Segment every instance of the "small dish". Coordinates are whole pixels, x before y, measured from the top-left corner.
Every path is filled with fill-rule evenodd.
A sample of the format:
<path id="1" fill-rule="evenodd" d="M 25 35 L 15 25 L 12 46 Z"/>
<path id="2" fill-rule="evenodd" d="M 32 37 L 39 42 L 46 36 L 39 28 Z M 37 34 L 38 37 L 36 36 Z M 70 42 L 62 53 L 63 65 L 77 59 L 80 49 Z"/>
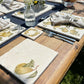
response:
<path id="1" fill-rule="evenodd" d="M 33 27 L 32 27 L 28 29 L 22 33 L 22 35 L 28 37 L 33 40 L 34 40 L 38 37 L 44 32 L 40 30 Z"/>

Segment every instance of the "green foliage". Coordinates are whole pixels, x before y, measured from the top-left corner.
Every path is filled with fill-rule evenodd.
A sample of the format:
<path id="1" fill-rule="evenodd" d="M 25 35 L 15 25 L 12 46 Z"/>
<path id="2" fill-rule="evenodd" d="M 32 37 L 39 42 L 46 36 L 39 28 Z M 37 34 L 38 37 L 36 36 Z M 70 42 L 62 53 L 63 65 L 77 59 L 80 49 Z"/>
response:
<path id="1" fill-rule="evenodd" d="M 33 1 L 34 0 L 24 0 L 24 3 L 27 5 L 32 5 Z"/>
<path id="2" fill-rule="evenodd" d="M 62 84 L 81 84 L 83 79 L 83 76 L 80 76 L 80 75 L 76 73 L 72 73 L 70 69 L 68 72 L 61 83 Z"/>
<path id="3" fill-rule="evenodd" d="M 84 47 L 83 47 L 75 61 L 72 65 L 70 69 L 65 76 L 63 80 L 60 84 L 82 84 L 82 82 L 84 82 L 83 79 L 84 81 L 84 67 L 83 69 L 84 63 Z M 82 75 L 79 75 L 80 74 Z M 83 83 L 83 84 L 84 84 L 84 83 Z"/>
<path id="4" fill-rule="evenodd" d="M 0 0 L 0 2 L 1 4 L 3 0 Z"/>

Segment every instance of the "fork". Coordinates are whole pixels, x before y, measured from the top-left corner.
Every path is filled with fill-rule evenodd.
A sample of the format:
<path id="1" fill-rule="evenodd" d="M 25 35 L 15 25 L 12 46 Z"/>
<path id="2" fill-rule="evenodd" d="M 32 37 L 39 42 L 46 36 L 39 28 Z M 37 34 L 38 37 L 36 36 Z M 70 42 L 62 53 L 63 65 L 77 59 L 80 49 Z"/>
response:
<path id="1" fill-rule="evenodd" d="M 73 45 L 76 40 L 72 38 L 64 36 L 60 34 L 57 34 L 51 31 L 46 30 L 44 31 L 48 34 L 45 34 L 50 37 L 54 37 L 54 38 L 62 40 L 69 43 Z"/>

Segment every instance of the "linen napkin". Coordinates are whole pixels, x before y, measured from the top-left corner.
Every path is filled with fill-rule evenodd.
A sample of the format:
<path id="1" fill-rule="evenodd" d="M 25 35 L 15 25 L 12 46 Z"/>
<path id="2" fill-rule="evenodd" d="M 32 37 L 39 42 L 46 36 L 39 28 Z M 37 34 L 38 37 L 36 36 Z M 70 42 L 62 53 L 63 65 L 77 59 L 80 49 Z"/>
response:
<path id="1" fill-rule="evenodd" d="M 50 16 L 50 18 L 52 25 L 65 24 L 70 23 L 78 27 L 80 27 L 84 28 L 84 19 L 80 18 L 78 18 L 72 15 L 72 16 L 68 14 L 65 14 L 61 15 L 58 13 L 52 13 Z"/>
<path id="2" fill-rule="evenodd" d="M 0 19 L 0 30 L 6 29 L 6 28 L 10 27 L 10 23 L 7 21 L 1 18 Z"/>

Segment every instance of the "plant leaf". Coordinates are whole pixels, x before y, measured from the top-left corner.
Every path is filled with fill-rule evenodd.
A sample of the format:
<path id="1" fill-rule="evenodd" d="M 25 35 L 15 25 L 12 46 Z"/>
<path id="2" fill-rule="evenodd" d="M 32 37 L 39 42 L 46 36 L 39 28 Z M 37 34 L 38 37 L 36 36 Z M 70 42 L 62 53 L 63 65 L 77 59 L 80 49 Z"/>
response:
<path id="1" fill-rule="evenodd" d="M 34 60 L 31 60 L 30 62 L 23 66 L 24 67 L 34 67 Z"/>

